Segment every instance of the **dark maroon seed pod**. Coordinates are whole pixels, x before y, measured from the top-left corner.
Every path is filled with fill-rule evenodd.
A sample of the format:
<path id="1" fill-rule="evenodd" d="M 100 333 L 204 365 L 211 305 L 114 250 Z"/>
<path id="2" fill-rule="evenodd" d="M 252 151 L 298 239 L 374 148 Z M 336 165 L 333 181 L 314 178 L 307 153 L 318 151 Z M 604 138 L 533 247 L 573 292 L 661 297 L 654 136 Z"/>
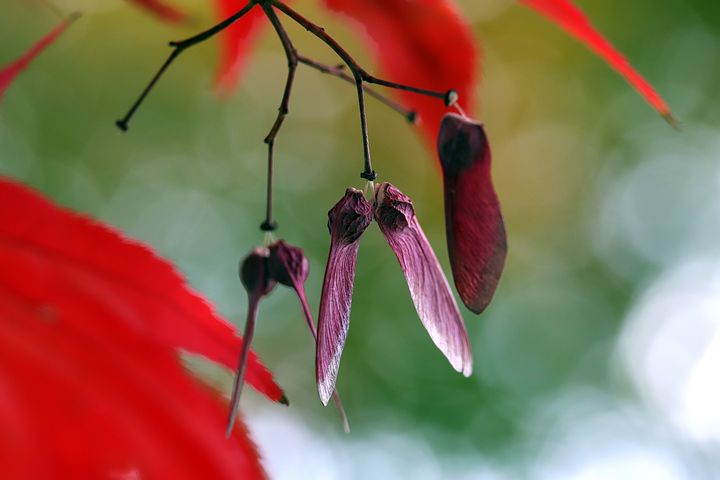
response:
<path id="1" fill-rule="evenodd" d="M 258 247 L 249 253 L 240 263 L 239 272 L 240 279 L 249 296 L 256 295 L 263 296 L 269 294 L 277 283 L 272 278 L 269 271 L 269 252 L 267 249 Z"/>
<path id="2" fill-rule="evenodd" d="M 269 264 L 270 274 L 272 278 L 283 285 L 296 289 L 298 285 L 303 285 L 309 274 L 309 265 L 302 249 L 288 244 L 284 240 L 279 240 L 269 246 Z"/>
<path id="3" fill-rule="evenodd" d="M 491 301 L 503 271 L 507 248 L 506 234 L 500 207 L 491 179 L 491 154 L 489 144 L 482 125 L 455 114 L 446 114 L 441 123 L 438 141 L 438 152 L 443 172 L 447 242 L 455 285 L 464 304 L 475 313 L 481 313 Z"/>

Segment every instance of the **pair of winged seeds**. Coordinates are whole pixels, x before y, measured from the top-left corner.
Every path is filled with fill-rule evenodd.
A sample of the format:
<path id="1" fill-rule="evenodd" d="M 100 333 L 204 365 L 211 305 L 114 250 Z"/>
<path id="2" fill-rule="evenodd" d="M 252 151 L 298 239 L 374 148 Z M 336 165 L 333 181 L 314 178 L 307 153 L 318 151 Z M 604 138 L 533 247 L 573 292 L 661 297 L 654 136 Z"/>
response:
<path id="1" fill-rule="evenodd" d="M 343 198 L 328 212 L 331 243 L 323 286 L 318 324 L 316 360 L 316 374 L 320 398 L 326 405 L 334 389 L 342 351 L 347 336 L 356 262 L 360 236 L 374 219 L 400 263 L 416 310 L 431 339 L 457 371 L 469 376 L 472 370 L 472 357 L 467 333 L 456 302 L 436 256 L 417 219 L 412 201 L 392 184 L 384 183 L 375 187 L 372 206 L 359 190 L 349 188 Z M 498 283 L 507 250 L 504 226 L 500 208 L 490 177 L 490 150 L 482 126 L 457 115 L 447 114 L 442 121 L 438 143 L 438 149 L 444 176 L 446 222 L 448 245 L 456 286 L 465 305 L 476 314 L 482 312 L 490 302 Z"/>

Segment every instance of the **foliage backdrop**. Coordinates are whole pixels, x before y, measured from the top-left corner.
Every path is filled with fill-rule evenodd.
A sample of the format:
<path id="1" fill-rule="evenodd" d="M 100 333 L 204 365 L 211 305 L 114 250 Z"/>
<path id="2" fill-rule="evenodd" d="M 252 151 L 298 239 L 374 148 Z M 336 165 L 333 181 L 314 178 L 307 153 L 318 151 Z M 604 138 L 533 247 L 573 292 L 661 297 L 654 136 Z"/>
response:
<path id="1" fill-rule="evenodd" d="M 663 93 L 682 122 L 682 132 L 672 131 L 614 72 L 556 28 L 526 9 L 504 0 L 462 0 L 459 4 L 483 44 L 484 78 L 478 88 L 479 112 L 493 144 L 496 187 L 504 208 L 510 243 L 509 264 L 494 303 L 482 317 L 466 315 L 477 370 L 469 380 L 453 372 L 420 327 L 399 268 L 379 233 L 371 228 L 361 246 L 350 333 L 338 382 L 354 432 L 345 438 L 331 410 L 320 407 L 313 380 L 312 346 L 295 299 L 286 291 L 275 293 L 262 307 L 255 347 L 291 398 L 291 409 L 266 404 L 252 392 L 242 401 L 272 476 L 282 478 L 368 478 L 372 477 L 455 478 L 713 478 L 719 474 L 720 417 L 714 407 L 720 400 L 717 372 L 720 367 L 720 136 L 720 8 L 715 0 L 687 0 L 578 2 L 605 33 Z M 151 244 L 185 271 L 192 283 L 229 318 L 241 323 L 246 300 L 236 276 L 236 261 L 263 238 L 256 227 L 263 218 L 265 145 L 261 142 L 274 118 L 285 75 L 285 60 L 276 38 L 267 32 L 237 93 L 223 102 L 211 90 L 217 47 L 211 42 L 185 54 L 155 92 L 125 136 L 112 125 L 167 54 L 166 41 L 185 37 L 213 20 L 205 3 L 180 1 L 194 14 L 194 26 L 171 28 L 117 1 L 96 5 L 13 86 L 0 107 L 0 172 L 27 181 L 60 203 L 91 214 Z M 326 212 L 349 185 L 358 186 L 361 150 L 353 88 L 310 70 L 300 70 L 288 120 L 277 142 L 276 213 L 282 237 L 305 248 L 312 264 L 307 293 L 317 306 L 328 242 Z M 369 122 L 376 169 L 413 198 L 420 218 L 441 259 L 445 257 L 441 190 L 433 155 L 402 119 L 370 100 Z M 51 27 L 57 19 L 44 9 L 13 1 L 0 4 L 0 64 L 15 57 Z M 353 33 L 310 1 L 299 1 L 296 7 L 326 27 L 369 67 L 369 55 Z M 290 33 L 304 53 L 332 62 L 331 54 L 299 28 L 289 25 Z M 193 365 L 226 389 L 231 377 L 195 361 Z"/>

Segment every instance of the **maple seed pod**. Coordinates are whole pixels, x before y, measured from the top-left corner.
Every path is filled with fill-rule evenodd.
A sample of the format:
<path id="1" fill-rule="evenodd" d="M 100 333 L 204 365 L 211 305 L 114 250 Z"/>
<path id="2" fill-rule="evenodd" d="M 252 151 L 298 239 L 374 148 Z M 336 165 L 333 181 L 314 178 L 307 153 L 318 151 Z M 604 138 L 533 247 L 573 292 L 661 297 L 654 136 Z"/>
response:
<path id="1" fill-rule="evenodd" d="M 271 277 L 282 285 L 297 289 L 297 285 L 302 286 L 309 275 L 309 266 L 308 261 L 304 254 L 302 249 L 288 244 L 283 240 L 279 240 L 269 246 L 269 269 Z"/>
<path id="2" fill-rule="evenodd" d="M 349 187 L 344 196 L 328 213 L 328 226 L 331 236 L 331 244 L 323 284 L 318 322 L 318 330 L 316 356 L 316 376 L 319 394 L 322 402 L 326 406 L 334 390 L 343 347 L 347 336 L 359 238 L 372 221 L 372 208 L 361 191 Z"/>
<path id="3" fill-rule="evenodd" d="M 271 276 L 269 270 L 269 251 L 264 248 L 256 248 L 241 261 L 239 269 L 239 276 L 241 281 L 249 296 L 257 295 L 262 296 L 269 294 L 275 286 L 276 282 Z"/>
<path id="4" fill-rule="evenodd" d="M 248 356 L 254 332 L 255 323 L 260 300 L 272 291 L 276 284 L 275 280 L 271 278 L 269 270 L 269 251 L 265 248 L 256 248 L 241 261 L 239 271 L 240 280 L 248 294 L 248 309 L 242 345 L 232 391 L 226 437 L 230 437 L 234 425 L 238 410 L 242 388 L 244 384 Z M 284 398 L 285 404 L 288 400 Z"/>
<path id="5" fill-rule="evenodd" d="M 377 186 L 375 194 L 374 217 L 387 241 L 397 258 L 406 279 L 415 308 L 424 326 L 435 344 L 457 371 L 469 376 L 472 370 L 472 357 L 467 333 L 456 302 L 439 262 L 416 217 L 412 201 L 395 187 L 387 182 Z"/>
<path id="6" fill-rule="evenodd" d="M 491 179 L 491 156 L 489 144 L 482 125 L 455 114 L 446 114 L 441 123 L 438 141 L 438 151 L 444 179 L 445 212 L 447 243 L 455 285 L 464 304 L 473 312 L 479 314 L 486 308 L 492 299 L 503 270 L 507 249 L 506 234 L 500 207 Z"/>

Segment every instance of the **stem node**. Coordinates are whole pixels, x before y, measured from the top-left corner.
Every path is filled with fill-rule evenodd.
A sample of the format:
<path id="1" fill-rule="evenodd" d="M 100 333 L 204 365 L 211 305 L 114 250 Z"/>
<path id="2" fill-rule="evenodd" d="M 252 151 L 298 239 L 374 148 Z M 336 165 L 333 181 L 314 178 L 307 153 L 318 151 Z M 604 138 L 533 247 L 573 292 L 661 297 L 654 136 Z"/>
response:
<path id="1" fill-rule="evenodd" d="M 365 171 L 361 172 L 360 177 L 364 179 L 372 182 L 373 181 L 377 178 L 377 173 L 373 170 L 369 170 L 371 171 Z"/>
<path id="2" fill-rule="evenodd" d="M 275 231 L 278 227 L 278 226 L 277 222 L 270 220 L 271 221 L 265 220 L 260 225 L 260 229 L 265 232 L 270 232 Z"/>

